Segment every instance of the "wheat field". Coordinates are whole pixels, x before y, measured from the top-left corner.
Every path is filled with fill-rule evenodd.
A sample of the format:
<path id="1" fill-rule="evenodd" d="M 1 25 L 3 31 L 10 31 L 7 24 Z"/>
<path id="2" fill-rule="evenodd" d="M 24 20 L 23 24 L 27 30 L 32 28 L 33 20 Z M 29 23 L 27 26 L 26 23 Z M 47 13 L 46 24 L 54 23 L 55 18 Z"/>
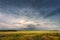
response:
<path id="1" fill-rule="evenodd" d="M 60 31 L 55 31 L 57 30 L 53 31 L 43 31 L 45 30 L 41 31 L 32 31 L 28 30 L 30 31 L 0 31 L 0 40 L 60 40 Z"/>

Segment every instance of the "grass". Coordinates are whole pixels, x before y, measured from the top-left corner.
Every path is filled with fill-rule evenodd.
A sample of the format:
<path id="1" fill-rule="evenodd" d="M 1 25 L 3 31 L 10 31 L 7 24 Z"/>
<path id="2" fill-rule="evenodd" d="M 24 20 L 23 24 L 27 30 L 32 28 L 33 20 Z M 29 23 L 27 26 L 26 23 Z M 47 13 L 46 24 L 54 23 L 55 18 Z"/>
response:
<path id="1" fill-rule="evenodd" d="M 60 31 L 0 31 L 0 40 L 60 40 Z"/>

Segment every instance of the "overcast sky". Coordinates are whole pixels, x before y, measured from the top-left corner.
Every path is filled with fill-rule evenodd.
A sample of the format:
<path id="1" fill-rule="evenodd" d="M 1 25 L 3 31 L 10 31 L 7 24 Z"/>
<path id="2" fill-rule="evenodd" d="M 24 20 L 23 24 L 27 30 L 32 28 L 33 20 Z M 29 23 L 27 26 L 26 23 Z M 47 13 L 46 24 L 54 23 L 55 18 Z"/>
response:
<path id="1" fill-rule="evenodd" d="M 60 30 L 60 0 L 0 0 L 0 30 L 9 30 L 7 29 L 11 30 L 9 29 L 13 30 L 11 29 L 18 30 L 23 30 L 27 29 L 32 30 L 30 29 L 37 30 Z"/>

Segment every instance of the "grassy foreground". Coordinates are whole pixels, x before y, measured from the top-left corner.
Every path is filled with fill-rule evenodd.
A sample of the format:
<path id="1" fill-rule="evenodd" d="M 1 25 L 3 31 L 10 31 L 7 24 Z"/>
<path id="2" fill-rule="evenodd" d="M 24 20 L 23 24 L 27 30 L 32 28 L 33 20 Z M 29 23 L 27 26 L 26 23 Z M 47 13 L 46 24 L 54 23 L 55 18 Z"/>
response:
<path id="1" fill-rule="evenodd" d="M 0 40 L 60 40 L 60 31 L 0 31 Z"/>

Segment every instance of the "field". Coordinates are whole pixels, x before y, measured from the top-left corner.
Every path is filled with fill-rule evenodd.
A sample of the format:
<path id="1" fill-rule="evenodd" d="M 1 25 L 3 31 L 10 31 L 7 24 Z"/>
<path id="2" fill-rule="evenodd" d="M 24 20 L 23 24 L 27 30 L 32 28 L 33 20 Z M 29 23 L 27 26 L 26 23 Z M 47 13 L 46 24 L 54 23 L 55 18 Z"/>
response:
<path id="1" fill-rule="evenodd" d="M 0 40 L 60 40 L 60 31 L 0 31 Z"/>

